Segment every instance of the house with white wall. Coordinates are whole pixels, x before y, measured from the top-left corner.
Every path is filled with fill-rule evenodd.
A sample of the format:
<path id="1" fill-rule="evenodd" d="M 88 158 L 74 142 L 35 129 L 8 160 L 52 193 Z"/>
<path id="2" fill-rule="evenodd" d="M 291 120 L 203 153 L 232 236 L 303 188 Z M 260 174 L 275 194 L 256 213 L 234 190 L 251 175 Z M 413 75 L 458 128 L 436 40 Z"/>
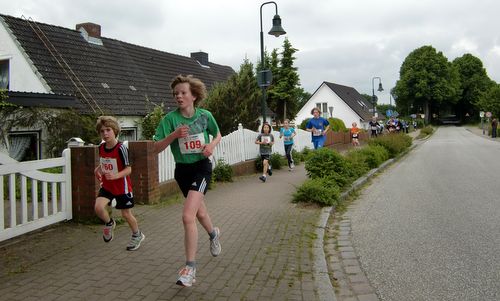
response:
<path id="1" fill-rule="evenodd" d="M 236 72 L 230 67 L 209 62 L 208 53 L 202 52 L 194 52 L 188 57 L 136 45 L 102 36 L 100 25 L 93 23 L 76 24 L 75 29 L 64 28 L 59 26 L 37 22 L 31 19 L 21 18 L 0 14 L 0 88 L 8 91 L 8 102 L 25 106 L 36 106 L 42 103 L 50 107 L 51 102 L 59 109 L 71 108 L 82 114 L 114 115 L 122 127 L 121 140 L 136 140 L 142 137 L 138 124 L 146 114 L 150 112 L 155 105 L 162 105 L 167 113 L 177 107 L 170 86 L 171 79 L 180 74 L 190 74 L 202 80 L 209 90 L 216 83 L 225 81 Z M 31 148 L 39 150 L 38 159 L 51 152 L 42 146 L 44 128 L 10 129 L 9 139 L 13 137 L 24 138 L 30 135 L 38 135 L 37 146 Z"/>
<path id="2" fill-rule="evenodd" d="M 299 111 L 295 119 L 295 124 L 299 124 L 304 120 L 312 117 L 311 112 L 312 108 L 319 108 L 322 113 L 322 117 L 327 118 L 334 117 L 342 120 L 348 129 L 352 123 L 356 122 L 360 128 L 366 128 L 373 115 L 372 105 L 359 93 L 355 89 L 351 87 L 325 81 L 317 89 L 306 103 Z"/>

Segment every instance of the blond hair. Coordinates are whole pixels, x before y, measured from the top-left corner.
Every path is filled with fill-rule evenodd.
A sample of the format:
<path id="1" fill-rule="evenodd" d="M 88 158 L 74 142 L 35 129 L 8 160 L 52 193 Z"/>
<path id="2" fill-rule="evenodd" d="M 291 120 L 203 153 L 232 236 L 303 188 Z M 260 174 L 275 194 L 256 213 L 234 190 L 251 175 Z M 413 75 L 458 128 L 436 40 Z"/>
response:
<path id="1" fill-rule="evenodd" d="M 188 83 L 190 87 L 191 94 L 196 98 L 194 102 L 195 107 L 200 101 L 201 101 L 206 98 L 207 93 L 205 84 L 199 79 L 194 77 L 191 75 L 183 76 L 185 75 L 177 75 L 173 80 L 170 86 L 173 92 L 175 87 L 175 86 L 181 83 Z"/>
<path id="2" fill-rule="evenodd" d="M 96 130 L 99 135 L 101 128 L 104 127 L 109 127 L 114 130 L 113 131 L 116 137 L 117 136 L 118 136 L 120 132 L 120 126 L 116 118 L 112 116 L 101 116 L 97 118 L 96 126 Z"/>

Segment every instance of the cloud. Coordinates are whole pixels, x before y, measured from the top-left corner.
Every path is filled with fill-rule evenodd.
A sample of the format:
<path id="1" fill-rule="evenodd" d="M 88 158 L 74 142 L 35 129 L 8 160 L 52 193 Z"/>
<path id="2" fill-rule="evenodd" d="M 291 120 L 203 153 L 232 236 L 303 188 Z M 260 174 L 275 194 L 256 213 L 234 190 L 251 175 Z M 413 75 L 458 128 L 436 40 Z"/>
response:
<path id="1" fill-rule="evenodd" d="M 306 91 L 313 92 L 324 80 L 352 86 L 361 93 L 372 94 L 371 79 L 375 76 L 381 76 L 385 91 L 378 94 L 381 102 L 389 102 L 388 92 L 396 83 L 401 65 L 408 54 L 415 49 L 425 45 L 431 45 L 451 60 L 469 52 L 481 59 L 491 78 L 500 82 L 499 56 L 498 52 L 500 19 L 496 16 L 500 8 L 500 2 L 493 0 L 438 0 L 381 0 L 377 1 L 365 0 L 340 1 L 322 0 L 309 1 L 299 0 L 278 1 L 278 12 L 282 19 L 282 24 L 293 47 L 299 49 L 295 56 L 301 82 Z M 237 70 L 246 57 L 255 64 L 260 60 L 260 5 L 265 2 L 225 0 L 142 1 L 122 0 L 110 0 L 106 1 L 90 0 L 80 2 L 61 0 L 19 0 L 2 3 L 2 13 L 19 17 L 23 14 L 42 22 L 70 28 L 81 22 L 93 22 L 101 25 L 103 36 L 186 56 L 191 52 L 201 50 L 207 52 L 212 62 L 230 66 Z M 275 10 L 274 4 L 267 4 L 262 9 L 264 44 L 268 51 L 282 47 L 284 37 L 277 38 L 267 35 Z"/>

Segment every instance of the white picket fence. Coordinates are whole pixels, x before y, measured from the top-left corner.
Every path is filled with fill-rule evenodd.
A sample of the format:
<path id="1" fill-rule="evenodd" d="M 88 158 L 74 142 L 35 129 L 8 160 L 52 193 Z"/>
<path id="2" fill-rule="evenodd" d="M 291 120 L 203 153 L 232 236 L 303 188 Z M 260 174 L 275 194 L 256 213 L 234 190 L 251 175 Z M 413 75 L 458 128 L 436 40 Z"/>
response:
<path id="1" fill-rule="evenodd" d="M 215 163 L 220 159 L 224 159 L 225 163 L 232 165 L 259 157 L 259 145 L 254 143 L 259 133 L 243 128 L 240 124 L 237 130 L 223 137 L 217 146 L 211 160 Z M 174 175 L 175 163 L 169 147 L 159 154 L 159 182 L 162 183 L 174 179 Z M 311 138 L 311 134 L 305 130 L 296 129 L 297 134 L 294 138 L 294 149 L 301 151 L 306 147 L 312 148 Z M 278 153 L 285 156 L 283 140 L 279 138 L 279 131 L 273 131 L 272 133 L 275 139 L 275 143 L 273 147 L 273 153 Z"/>
<path id="2" fill-rule="evenodd" d="M 19 162 L 11 158 L 6 154 L 0 152 L 0 242 L 5 240 L 65 220 L 70 220 L 72 216 L 71 171 L 70 149 L 64 149 L 62 157 L 58 158 L 23 162 Z M 54 167 L 62 167 L 62 173 L 48 173 L 39 170 Z"/>

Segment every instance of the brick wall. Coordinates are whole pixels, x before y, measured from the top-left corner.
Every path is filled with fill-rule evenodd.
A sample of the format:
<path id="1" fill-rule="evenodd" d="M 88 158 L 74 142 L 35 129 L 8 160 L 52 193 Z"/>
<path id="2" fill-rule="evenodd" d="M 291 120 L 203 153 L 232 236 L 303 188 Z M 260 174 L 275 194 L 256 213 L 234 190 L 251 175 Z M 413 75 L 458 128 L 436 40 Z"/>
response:
<path id="1" fill-rule="evenodd" d="M 131 141 L 129 144 L 129 153 L 132 170 L 131 178 L 135 202 L 141 204 L 152 204 L 159 203 L 160 199 L 159 179 L 158 162 L 158 156 L 154 151 L 153 147 L 154 141 Z"/>
<path id="2" fill-rule="evenodd" d="M 98 150 L 96 146 L 84 146 L 80 147 L 71 147 L 71 158 L 72 184 L 72 198 L 73 202 L 72 207 L 73 218 L 79 220 L 92 218 L 95 216 L 94 209 L 95 198 L 99 189 L 99 183 L 94 175 L 94 170 L 98 163 Z"/>

